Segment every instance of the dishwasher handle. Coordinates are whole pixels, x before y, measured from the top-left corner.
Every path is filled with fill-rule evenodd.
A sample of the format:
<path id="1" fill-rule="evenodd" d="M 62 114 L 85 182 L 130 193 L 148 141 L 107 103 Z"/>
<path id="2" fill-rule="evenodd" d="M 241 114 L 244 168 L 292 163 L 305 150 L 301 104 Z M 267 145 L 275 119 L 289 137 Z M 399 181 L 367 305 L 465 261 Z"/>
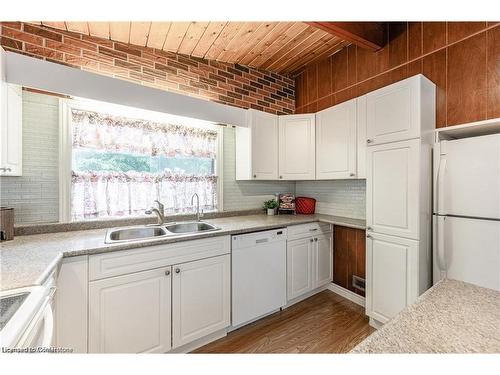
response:
<path id="1" fill-rule="evenodd" d="M 269 238 L 263 238 L 259 239 L 256 239 L 255 243 L 258 244 L 263 243 L 265 243 L 269 242 Z"/>

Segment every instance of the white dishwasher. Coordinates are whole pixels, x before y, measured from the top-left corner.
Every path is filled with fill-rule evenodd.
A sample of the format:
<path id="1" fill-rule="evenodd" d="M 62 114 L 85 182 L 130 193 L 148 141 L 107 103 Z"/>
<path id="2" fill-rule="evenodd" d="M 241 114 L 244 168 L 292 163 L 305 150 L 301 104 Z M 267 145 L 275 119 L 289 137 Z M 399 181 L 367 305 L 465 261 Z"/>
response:
<path id="1" fill-rule="evenodd" d="M 255 320 L 277 310 L 286 304 L 286 246 L 287 232 L 286 228 L 232 236 L 232 326 L 237 327 Z"/>

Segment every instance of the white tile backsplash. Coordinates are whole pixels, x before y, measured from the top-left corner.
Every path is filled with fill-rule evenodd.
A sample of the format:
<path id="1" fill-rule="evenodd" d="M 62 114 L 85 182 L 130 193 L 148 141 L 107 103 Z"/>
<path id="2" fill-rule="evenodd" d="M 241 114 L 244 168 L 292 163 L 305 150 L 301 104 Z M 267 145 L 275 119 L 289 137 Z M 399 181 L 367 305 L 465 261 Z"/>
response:
<path id="1" fill-rule="evenodd" d="M 365 219 L 366 215 L 366 180 L 344 180 L 322 181 L 297 181 L 296 186 L 296 196 L 308 196 L 316 199 L 316 212 L 321 213 L 360 219 Z"/>
<path id="2" fill-rule="evenodd" d="M 58 128 L 59 124 L 58 99 L 52 96 L 23 91 L 23 175 L 19 177 L 0 177 L 0 205 L 15 208 L 15 223 L 20 224 L 50 222 L 58 222 Z"/>

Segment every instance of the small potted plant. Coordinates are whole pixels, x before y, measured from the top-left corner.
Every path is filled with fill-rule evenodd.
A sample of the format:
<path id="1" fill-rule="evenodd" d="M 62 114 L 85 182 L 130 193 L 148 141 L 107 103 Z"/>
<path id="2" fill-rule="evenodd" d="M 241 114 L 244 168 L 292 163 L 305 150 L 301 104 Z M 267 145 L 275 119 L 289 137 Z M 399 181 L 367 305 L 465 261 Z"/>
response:
<path id="1" fill-rule="evenodd" d="M 270 199 L 272 200 L 265 201 L 262 208 L 267 209 L 267 215 L 271 216 L 274 215 L 275 215 L 276 208 L 278 207 L 278 202 L 274 199 Z"/>

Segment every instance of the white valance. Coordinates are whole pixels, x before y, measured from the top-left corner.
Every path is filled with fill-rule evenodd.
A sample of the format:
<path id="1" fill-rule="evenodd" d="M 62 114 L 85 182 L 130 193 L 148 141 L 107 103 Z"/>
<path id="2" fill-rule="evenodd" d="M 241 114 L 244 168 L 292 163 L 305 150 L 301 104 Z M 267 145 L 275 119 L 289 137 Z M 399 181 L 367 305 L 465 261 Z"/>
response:
<path id="1" fill-rule="evenodd" d="M 216 158 L 217 134 L 216 130 L 173 124 L 161 123 L 140 119 L 134 119 L 78 109 L 71 109 L 73 130 L 73 147 L 148 155 L 154 156 L 163 155 L 170 157 L 181 156 L 189 156 L 211 158 Z"/>

